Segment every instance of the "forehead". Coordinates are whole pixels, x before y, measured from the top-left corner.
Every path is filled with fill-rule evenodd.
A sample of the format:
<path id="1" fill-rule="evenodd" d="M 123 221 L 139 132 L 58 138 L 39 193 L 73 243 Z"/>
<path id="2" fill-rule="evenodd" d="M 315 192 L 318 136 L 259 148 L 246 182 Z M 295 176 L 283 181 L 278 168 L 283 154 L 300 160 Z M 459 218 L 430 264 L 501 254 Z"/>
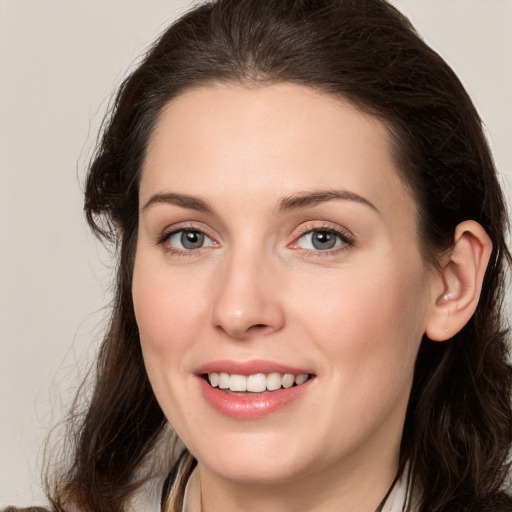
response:
<path id="1" fill-rule="evenodd" d="M 231 201 L 237 196 L 246 204 L 253 199 L 260 204 L 263 199 L 267 202 L 291 195 L 299 190 L 341 189 L 361 195 L 376 205 L 379 210 L 393 212 L 400 206 L 403 214 L 415 216 L 415 204 L 399 177 L 392 154 L 389 133 L 384 124 L 376 118 L 362 112 L 347 100 L 328 95 L 307 87 L 291 84 L 276 84 L 249 88 L 237 85 L 215 85 L 189 90 L 171 102 L 162 112 L 149 142 L 141 178 L 141 204 L 153 193 L 169 191 Z"/>

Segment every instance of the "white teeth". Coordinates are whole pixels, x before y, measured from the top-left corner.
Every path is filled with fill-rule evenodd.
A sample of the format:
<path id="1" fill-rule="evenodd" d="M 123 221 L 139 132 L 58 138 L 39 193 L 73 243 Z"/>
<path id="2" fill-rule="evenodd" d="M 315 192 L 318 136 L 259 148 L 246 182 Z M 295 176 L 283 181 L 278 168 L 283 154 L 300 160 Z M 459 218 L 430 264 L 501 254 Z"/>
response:
<path id="1" fill-rule="evenodd" d="M 285 388 L 289 388 L 293 386 L 295 378 L 295 376 L 291 374 L 285 374 L 283 377 L 282 382 L 282 386 Z"/>
<path id="2" fill-rule="evenodd" d="M 209 380 L 212 387 L 217 387 L 219 384 L 219 374 L 214 372 L 209 374 Z"/>
<path id="3" fill-rule="evenodd" d="M 300 385 L 307 381 L 309 376 L 308 374 L 300 374 L 295 377 L 295 383 L 296 385 Z"/>
<path id="4" fill-rule="evenodd" d="M 294 385 L 300 385 L 306 382 L 309 378 L 309 374 L 301 374 L 297 375 L 289 374 L 283 374 L 275 372 L 267 375 L 260 373 L 247 376 L 233 374 L 212 372 L 207 375 L 211 386 L 236 392 L 254 392 L 275 391 L 282 387 L 287 389 Z"/>
<path id="5" fill-rule="evenodd" d="M 233 374 L 229 376 L 229 389 L 232 391 L 243 392 L 247 390 L 247 379 L 245 376 Z"/>
<path id="6" fill-rule="evenodd" d="M 220 389 L 228 389 L 229 387 L 229 374 L 225 373 L 220 373 L 219 376 L 219 380 L 218 385 Z"/>
<path id="7" fill-rule="evenodd" d="M 255 374 L 250 376 L 246 378 L 247 383 L 246 390 L 252 392 L 264 392 L 267 388 L 267 380 L 265 374 Z"/>
<path id="8" fill-rule="evenodd" d="M 266 386 L 267 390 L 271 391 L 280 389 L 281 388 L 282 380 L 282 375 L 278 373 L 272 373 L 267 376 L 267 382 Z"/>

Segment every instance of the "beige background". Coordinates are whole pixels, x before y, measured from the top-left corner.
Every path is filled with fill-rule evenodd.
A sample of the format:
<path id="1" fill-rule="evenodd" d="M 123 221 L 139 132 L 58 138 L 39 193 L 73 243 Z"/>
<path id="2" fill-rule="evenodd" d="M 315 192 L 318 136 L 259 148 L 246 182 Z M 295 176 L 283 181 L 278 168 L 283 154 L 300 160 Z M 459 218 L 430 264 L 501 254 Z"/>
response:
<path id="1" fill-rule="evenodd" d="M 81 185 L 96 133 L 112 91 L 139 54 L 191 0 L 0 0 L 0 354 L 0 505 L 38 503 L 43 499 L 38 484 L 43 440 L 77 386 L 78 377 L 90 361 L 101 335 L 109 298 L 110 257 L 88 232 L 83 218 Z M 510 201 L 512 194 L 512 138 L 509 126 L 512 119 L 512 0 L 395 0 L 395 4 L 409 15 L 425 38 L 452 65 L 472 95 L 489 130 L 491 144 Z"/>

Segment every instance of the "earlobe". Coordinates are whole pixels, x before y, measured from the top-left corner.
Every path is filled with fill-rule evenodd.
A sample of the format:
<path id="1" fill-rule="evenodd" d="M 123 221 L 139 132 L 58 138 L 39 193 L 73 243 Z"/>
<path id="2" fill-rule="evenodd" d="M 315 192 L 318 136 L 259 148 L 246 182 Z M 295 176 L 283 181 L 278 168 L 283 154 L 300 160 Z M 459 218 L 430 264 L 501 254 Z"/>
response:
<path id="1" fill-rule="evenodd" d="M 446 341 L 462 329 L 474 313 L 478 303 L 484 277 L 492 250 L 492 243 L 489 237 L 481 225 L 474 221 L 465 221 L 458 225 L 454 234 L 454 243 L 450 252 L 441 263 L 441 272 L 433 289 L 433 295 L 430 313 L 428 317 L 425 332 L 428 338 L 434 341 Z"/>

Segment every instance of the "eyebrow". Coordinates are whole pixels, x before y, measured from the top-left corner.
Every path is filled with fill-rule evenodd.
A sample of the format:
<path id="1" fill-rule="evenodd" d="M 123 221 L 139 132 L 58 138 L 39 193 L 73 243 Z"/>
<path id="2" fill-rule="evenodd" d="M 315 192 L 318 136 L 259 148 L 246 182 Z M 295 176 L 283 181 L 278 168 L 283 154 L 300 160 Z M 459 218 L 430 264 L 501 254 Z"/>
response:
<path id="1" fill-rule="evenodd" d="M 213 208 L 205 201 L 196 197 L 185 194 L 171 193 L 157 193 L 152 196 L 144 205 L 141 209 L 141 213 L 143 213 L 149 208 L 155 205 L 160 204 L 174 205 L 179 207 L 197 211 L 212 214 L 214 213 Z"/>
<path id="2" fill-rule="evenodd" d="M 306 208 L 318 205 L 333 200 L 347 200 L 356 202 L 365 205 L 378 212 L 378 209 L 369 201 L 363 197 L 355 193 L 343 190 L 325 190 L 327 191 L 304 192 L 300 192 L 288 197 L 280 198 L 278 211 L 283 212 Z M 157 193 L 152 196 L 144 205 L 141 209 L 141 213 L 143 213 L 152 206 L 159 204 L 166 204 L 210 214 L 214 214 L 214 209 L 205 201 L 201 199 L 187 194 L 171 193 Z"/>
<path id="3" fill-rule="evenodd" d="M 380 212 L 372 203 L 363 197 L 353 192 L 342 190 L 324 190 L 326 191 L 304 192 L 298 193 L 288 197 L 285 197 L 280 200 L 279 211 L 281 212 L 305 208 L 315 206 L 333 200 L 344 200 L 353 201 L 367 206 L 377 212 Z"/>

